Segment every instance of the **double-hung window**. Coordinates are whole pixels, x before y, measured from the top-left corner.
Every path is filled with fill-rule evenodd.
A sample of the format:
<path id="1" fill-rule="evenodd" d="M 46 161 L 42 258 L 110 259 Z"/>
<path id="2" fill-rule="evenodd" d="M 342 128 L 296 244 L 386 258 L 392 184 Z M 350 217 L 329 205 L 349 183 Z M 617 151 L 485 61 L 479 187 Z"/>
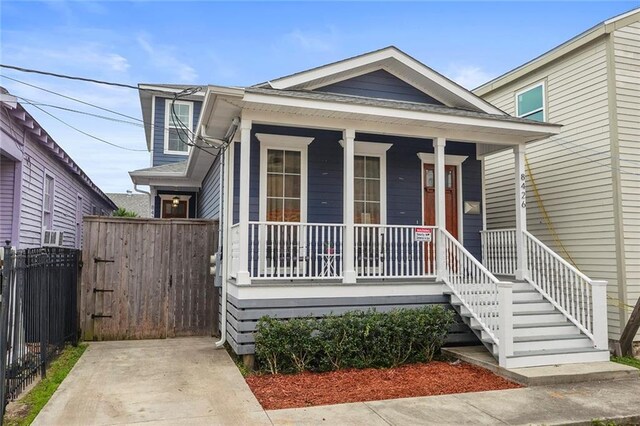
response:
<path id="1" fill-rule="evenodd" d="M 43 213 L 42 224 L 43 228 L 48 229 L 53 229 L 54 196 L 54 177 L 46 172 L 44 177 L 43 194 Z"/>
<path id="2" fill-rule="evenodd" d="M 364 224 L 381 224 L 381 157 L 371 156 L 356 155 L 354 158 L 354 175 L 355 179 L 354 186 L 354 209 L 355 215 L 354 219 L 355 223 Z"/>
<path id="3" fill-rule="evenodd" d="M 192 128 L 192 114 L 193 106 L 192 102 L 178 101 L 166 99 L 165 122 L 165 153 L 176 154 L 187 154 L 189 150 L 189 144 Z"/>
<path id="4" fill-rule="evenodd" d="M 518 117 L 538 121 L 545 121 L 546 117 L 545 111 L 544 92 L 544 84 L 541 83 L 535 86 L 519 92 L 516 95 L 516 112 Z"/>
<path id="5" fill-rule="evenodd" d="M 300 222 L 301 218 L 301 184 L 302 176 L 301 151 L 274 149 L 267 149 L 267 208 L 266 213 L 268 221 L 285 222 Z"/>

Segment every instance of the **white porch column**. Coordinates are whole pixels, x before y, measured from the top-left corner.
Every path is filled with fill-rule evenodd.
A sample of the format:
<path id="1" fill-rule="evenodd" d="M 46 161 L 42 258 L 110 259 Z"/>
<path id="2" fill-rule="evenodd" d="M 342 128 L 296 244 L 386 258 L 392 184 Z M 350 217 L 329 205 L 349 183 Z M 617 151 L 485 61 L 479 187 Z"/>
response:
<path id="1" fill-rule="evenodd" d="M 442 230 L 446 230 L 445 199 L 445 152 L 446 138 L 439 137 L 434 140 L 435 167 L 435 225 Z M 436 276 L 438 280 L 443 280 L 445 273 L 445 241 L 442 233 L 438 230 L 436 241 Z"/>
<path id="2" fill-rule="evenodd" d="M 250 163 L 251 131 L 252 121 L 242 118 L 240 126 L 241 151 L 240 154 L 240 168 L 239 173 L 240 177 L 239 200 L 239 249 L 237 279 L 237 284 L 250 284 L 250 277 L 248 269 L 249 247 L 248 237 L 249 235 L 249 207 Z"/>
<path id="3" fill-rule="evenodd" d="M 345 226 L 343 241 L 343 283 L 356 283 L 356 274 L 354 265 L 355 253 L 354 207 L 354 163 L 355 141 L 355 129 L 345 129 L 343 133 L 344 177 L 344 181 L 343 185 L 344 191 L 343 202 L 343 222 Z"/>
<path id="4" fill-rule="evenodd" d="M 515 200 L 516 204 L 515 208 L 516 214 L 516 253 L 517 255 L 515 275 L 517 280 L 521 280 L 528 278 L 527 257 L 524 235 L 523 232 L 527 229 L 526 206 L 526 182 L 525 153 L 526 149 L 524 144 L 519 144 L 514 147 L 515 179 Z"/>

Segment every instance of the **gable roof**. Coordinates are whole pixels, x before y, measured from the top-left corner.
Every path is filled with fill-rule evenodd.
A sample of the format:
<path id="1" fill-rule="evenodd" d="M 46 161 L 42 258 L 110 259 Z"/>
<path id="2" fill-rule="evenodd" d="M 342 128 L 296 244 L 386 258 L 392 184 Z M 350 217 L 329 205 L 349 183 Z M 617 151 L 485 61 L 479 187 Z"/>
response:
<path id="1" fill-rule="evenodd" d="M 134 194 L 130 192 L 125 193 L 107 193 L 106 195 L 115 203 L 118 208 L 123 208 L 128 211 L 135 212 L 140 218 L 147 218 L 151 217 L 150 199 L 150 195 L 146 194 Z"/>
<path id="2" fill-rule="evenodd" d="M 293 74 L 253 86 L 259 88 L 306 90 L 311 90 L 381 69 L 390 73 L 448 106 L 499 115 L 506 115 L 505 113 L 461 86 L 440 74 L 394 46 L 384 48 Z"/>
<path id="3" fill-rule="evenodd" d="M 59 162 L 67 169 L 70 174 L 78 177 L 85 185 L 114 209 L 117 207 L 112 201 L 89 177 L 80 167 L 46 131 L 18 101 L 13 106 L 6 102 L 2 101 L 2 105 L 7 106 L 6 110 L 13 120 L 20 125 L 33 136 L 31 139 L 45 148 L 50 157 Z M 4 94 L 8 93 L 5 88 L 0 87 L 0 93 Z"/>
<path id="4" fill-rule="evenodd" d="M 602 22 L 576 36 L 562 44 L 519 66 L 474 89 L 473 92 L 479 96 L 483 96 L 532 72 L 554 61 L 559 59 L 592 41 L 623 27 L 635 22 L 640 22 L 640 7 Z"/>

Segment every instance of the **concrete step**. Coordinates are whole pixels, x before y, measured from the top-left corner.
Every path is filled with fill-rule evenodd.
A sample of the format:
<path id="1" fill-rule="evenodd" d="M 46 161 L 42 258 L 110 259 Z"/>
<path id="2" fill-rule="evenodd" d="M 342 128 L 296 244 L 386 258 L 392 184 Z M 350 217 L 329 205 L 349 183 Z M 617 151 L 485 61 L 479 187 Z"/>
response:
<path id="1" fill-rule="evenodd" d="M 573 335 L 580 334 L 580 330 L 573 324 L 565 320 L 557 323 L 521 324 L 514 325 L 513 332 L 515 337 L 535 336 L 554 335 Z"/>
<path id="2" fill-rule="evenodd" d="M 581 334 L 575 335 L 558 335 L 534 336 L 514 337 L 514 352 L 524 351 L 547 350 L 573 349 L 582 348 L 593 348 L 593 342 L 587 337 Z"/>
<path id="3" fill-rule="evenodd" d="M 592 348 L 584 348 L 580 349 L 522 351 L 514 352 L 513 356 L 507 357 L 506 364 L 506 368 L 517 368 L 561 364 L 583 363 L 590 362 L 604 362 L 609 360 L 609 351 Z"/>

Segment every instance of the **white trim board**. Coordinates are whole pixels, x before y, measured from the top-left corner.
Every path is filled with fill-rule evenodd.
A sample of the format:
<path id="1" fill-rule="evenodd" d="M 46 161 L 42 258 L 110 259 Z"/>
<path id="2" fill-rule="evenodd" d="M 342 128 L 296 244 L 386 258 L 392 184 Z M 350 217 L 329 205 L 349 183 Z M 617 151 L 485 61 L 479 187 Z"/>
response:
<path id="1" fill-rule="evenodd" d="M 462 169 L 462 164 L 469 156 L 451 155 L 445 155 L 445 165 L 449 165 L 456 166 L 457 174 L 457 190 L 458 230 L 458 241 L 462 244 L 464 244 L 464 228 L 463 224 L 464 216 L 463 212 L 464 208 L 463 204 Z M 435 154 L 420 152 L 416 154 L 421 161 L 420 169 L 421 177 L 421 200 L 422 222 L 424 222 L 424 170 L 424 164 L 431 164 L 435 165 Z"/>
<path id="2" fill-rule="evenodd" d="M 260 163 L 259 186 L 259 221 L 266 221 L 267 181 L 267 149 L 279 149 L 291 151 L 299 151 L 301 154 L 301 168 L 300 219 L 301 223 L 307 223 L 308 183 L 308 145 L 312 143 L 315 138 L 310 137 L 259 133 L 255 135 L 260 143 Z"/>

